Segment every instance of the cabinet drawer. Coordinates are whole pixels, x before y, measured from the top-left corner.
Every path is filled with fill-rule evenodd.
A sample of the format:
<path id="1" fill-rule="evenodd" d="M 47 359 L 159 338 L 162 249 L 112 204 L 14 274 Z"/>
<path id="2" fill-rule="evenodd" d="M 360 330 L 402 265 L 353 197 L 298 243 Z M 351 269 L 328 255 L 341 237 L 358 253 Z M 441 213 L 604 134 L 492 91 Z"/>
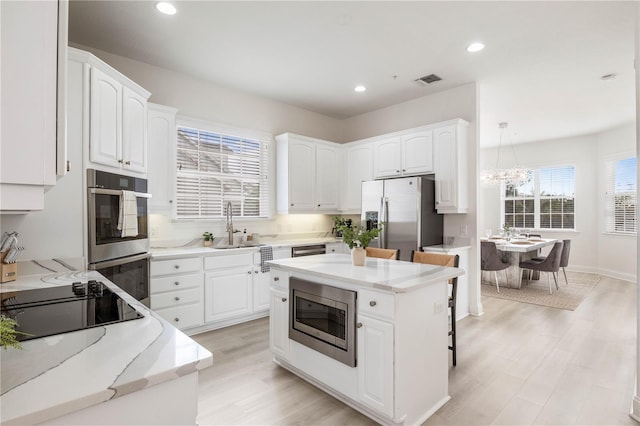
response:
<path id="1" fill-rule="evenodd" d="M 151 279 L 150 291 L 152 295 L 159 293 L 197 287 L 198 288 L 202 286 L 203 281 L 203 277 L 202 273 L 192 273 L 194 274 L 177 275 L 154 278 Z"/>
<path id="2" fill-rule="evenodd" d="M 289 292 L 289 273 L 279 270 L 271 269 L 270 274 L 270 285 L 271 287 L 279 290 Z"/>
<path id="3" fill-rule="evenodd" d="M 177 328 L 182 329 L 197 326 L 203 323 L 203 303 L 198 303 L 194 304 L 155 310 L 153 311 Z"/>
<path id="4" fill-rule="evenodd" d="M 236 267 L 243 267 L 252 265 L 253 257 L 253 253 L 248 253 L 244 254 L 227 255 L 207 257 L 204 260 L 205 269 L 227 268 Z"/>
<path id="5" fill-rule="evenodd" d="M 158 309 L 200 302 L 202 298 L 202 290 L 198 287 L 184 290 L 167 292 L 158 294 L 151 294 L 150 298 L 152 310 Z"/>
<path id="6" fill-rule="evenodd" d="M 363 289 L 358 291 L 358 312 L 380 318 L 393 319 L 395 310 L 395 299 L 394 295 Z"/>
<path id="7" fill-rule="evenodd" d="M 200 271 L 202 266 L 202 260 L 199 256 L 198 258 L 189 258 L 168 260 L 152 261 L 150 269 L 151 271 L 151 276 L 155 276 Z"/>

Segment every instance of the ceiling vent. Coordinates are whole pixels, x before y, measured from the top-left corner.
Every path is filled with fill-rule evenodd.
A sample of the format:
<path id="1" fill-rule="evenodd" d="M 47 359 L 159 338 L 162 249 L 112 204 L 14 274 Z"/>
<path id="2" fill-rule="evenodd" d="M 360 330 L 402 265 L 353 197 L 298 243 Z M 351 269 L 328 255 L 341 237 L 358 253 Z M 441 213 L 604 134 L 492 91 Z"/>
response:
<path id="1" fill-rule="evenodd" d="M 423 85 L 427 85 L 441 80 L 443 79 L 434 74 L 429 74 L 431 75 L 424 76 L 417 79 L 415 81 Z"/>

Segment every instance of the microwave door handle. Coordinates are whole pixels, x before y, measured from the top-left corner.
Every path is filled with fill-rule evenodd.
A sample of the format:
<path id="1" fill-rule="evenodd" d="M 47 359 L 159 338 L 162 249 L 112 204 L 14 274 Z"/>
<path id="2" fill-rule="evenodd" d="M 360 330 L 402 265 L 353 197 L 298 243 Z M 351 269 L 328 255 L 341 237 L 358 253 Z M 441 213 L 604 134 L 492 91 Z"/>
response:
<path id="1" fill-rule="evenodd" d="M 122 191 L 120 190 L 108 189 L 92 187 L 93 188 L 89 188 L 89 192 L 92 194 L 109 195 L 117 195 L 117 196 L 121 195 Z M 148 198 L 146 199 L 152 198 L 152 194 L 146 193 L 133 192 L 138 198 Z"/>

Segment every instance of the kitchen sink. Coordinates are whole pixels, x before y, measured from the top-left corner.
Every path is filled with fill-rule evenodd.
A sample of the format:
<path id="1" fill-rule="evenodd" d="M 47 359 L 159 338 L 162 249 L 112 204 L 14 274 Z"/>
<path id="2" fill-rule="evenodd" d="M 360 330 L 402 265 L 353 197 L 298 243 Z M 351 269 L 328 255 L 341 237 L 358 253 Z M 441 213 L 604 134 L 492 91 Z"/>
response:
<path id="1" fill-rule="evenodd" d="M 249 243 L 245 244 L 241 244 L 229 245 L 225 244 L 213 246 L 210 248 L 215 249 L 230 249 L 247 248 L 264 246 L 266 244 L 252 243 Z"/>

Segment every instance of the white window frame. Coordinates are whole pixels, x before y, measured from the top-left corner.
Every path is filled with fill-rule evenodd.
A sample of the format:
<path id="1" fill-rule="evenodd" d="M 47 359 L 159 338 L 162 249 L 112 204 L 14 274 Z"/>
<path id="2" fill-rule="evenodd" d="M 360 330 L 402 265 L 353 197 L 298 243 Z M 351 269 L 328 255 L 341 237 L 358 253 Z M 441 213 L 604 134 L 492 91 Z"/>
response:
<path id="1" fill-rule="evenodd" d="M 638 208 L 637 185 L 637 175 L 635 181 L 636 185 L 636 190 L 635 194 L 636 210 L 632 224 L 636 231 L 616 230 L 615 207 L 615 178 L 616 180 L 615 167 L 617 162 L 623 160 L 632 158 L 636 158 L 636 172 L 637 170 L 637 158 L 635 153 L 627 151 L 605 157 L 603 164 L 603 180 L 604 192 L 603 196 L 604 216 L 603 224 L 604 228 L 603 232 L 606 234 L 625 236 L 637 236 L 638 222 Z"/>
<path id="2" fill-rule="evenodd" d="M 267 167 L 266 172 L 262 172 L 261 190 L 267 189 L 268 194 L 265 199 L 268 204 L 264 210 L 266 214 L 258 216 L 244 216 L 238 215 L 234 207 L 234 220 L 264 220 L 271 219 L 275 212 L 275 179 L 270 178 L 275 175 L 275 155 L 273 135 L 269 133 L 237 127 L 181 115 L 177 115 L 176 120 L 176 137 L 178 128 L 182 127 L 191 128 L 223 135 L 246 139 L 257 140 L 264 144 L 267 151 Z M 172 219 L 177 221 L 194 220 L 226 220 L 224 209 L 221 216 L 208 215 L 204 216 L 198 215 L 178 216 L 178 194 L 177 181 L 178 177 L 177 162 L 177 136 L 173 142 L 171 154 L 172 179 L 174 199 L 172 210 Z"/>
<path id="3" fill-rule="evenodd" d="M 569 163 L 561 163 L 557 164 L 551 164 L 539 165 L 533 168 L 534 195 L 533 199 L 534 203 L 534 227 L 529 229 L 540 231 L 549 232 L 577 232 L 578 228 L 577 211 L 575 201 L 578 196 L 574 194 L 574 208 L 573 215 L 574 217 L 573 228 L 541 228 L 541 199 L 545 197 L 540 197 L 540 169 L 546 169 L 568 167 L 573 167 L 574 173 L 574 186 L 575 192 L 577 195 L 578 177 L 578 169 L 575 164 Z M 505 201 L 510 197 L 506 197 L 506 185 L 503 181 L 500 186 L 500 214 L 501 222 L 504 226 L 506 213 L 505 208 Z"/>

